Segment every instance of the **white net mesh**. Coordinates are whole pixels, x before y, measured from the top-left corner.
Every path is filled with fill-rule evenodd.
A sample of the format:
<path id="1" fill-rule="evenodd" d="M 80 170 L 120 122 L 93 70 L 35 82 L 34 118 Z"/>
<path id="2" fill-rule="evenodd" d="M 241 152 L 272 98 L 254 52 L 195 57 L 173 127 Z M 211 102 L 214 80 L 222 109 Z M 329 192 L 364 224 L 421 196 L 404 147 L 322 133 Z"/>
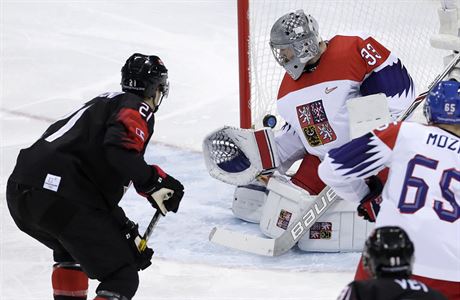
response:
<path id="1" fill-rule="evenodd" d="M 252 121 L 256 128 L 261 127 L 263 117 L 267 114 L 276 114 L 276 101 L 278 88 L 285 70 L 277 64 L 268 45 L 270 30 L 274 22 L 282 15 L 292 10 L 301 9 L 315 17 L 319 24 L 320 36 L 325 40 L 329 39 L 338 34 L 351 31 L 359 31 L 368 33 L 401 58 L 415 81 L 417 93 L 423 92 L 435 77 L 443 68 L 443 58 L 449 52 L 432 48 L 429 43 L 430 36 L 438 32 L 439 26 L 437 10 L 440 6 L 439 0 L 306 0 L 275 1 L 262 0 L 252 0 L 249 7 L 250 29 L 250 54 L 251 98 Z"/>

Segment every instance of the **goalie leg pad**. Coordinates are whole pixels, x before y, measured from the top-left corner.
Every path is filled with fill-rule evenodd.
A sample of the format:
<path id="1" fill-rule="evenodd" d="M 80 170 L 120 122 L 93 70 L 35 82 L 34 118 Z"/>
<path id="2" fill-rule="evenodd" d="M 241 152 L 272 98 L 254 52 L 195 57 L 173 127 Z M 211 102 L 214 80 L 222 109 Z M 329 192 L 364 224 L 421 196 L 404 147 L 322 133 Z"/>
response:
<path id="1" fill-rule="evenodd" d="M 56 263 L 53 267 L 52 278 L 53 296 L 55 300 L 74 299 L 86 299 L 88 290 L 88 278 L 86 274 L 81 269 L 80 265 L 74 262 L 62 262 Z"/>
<path id="2" fill-rule="evenodd" d="M 292 221 L 299 217 L 300 213 L 310 206 L 315 201 L 315 196 L 311 196 L 308 192 L 292 183 L 283 177 L 271 177 L 268 183 L 267 188 L 269 191 L 266 202 L 263 209 L 260 222 L 260 228 L 263 234 L 273 238 L 280 236 L 288 227 Z"/>
<path id="3" fill-rule="evenodd" d="M 356 210 L 356 205 L 348 201 L 340 200 L 322 216 L 318 220 L 298 242 L 299 249 L 310 252 L 361 252 L 364 246 L 365 241 L 375 225 L 366 221 L 357 215 Z"/>
<path id="4" fill-rule="evenodd" d="M 237 186 L 235 190 L 234 195 L 232 207 L 233 214 L 238 218 L 248 222 L 255 223 L 259 223 L 264 205 L 265 205 L 268 192 L 264 185 L 255 183 L 249 185 L 241 186 Z"/>

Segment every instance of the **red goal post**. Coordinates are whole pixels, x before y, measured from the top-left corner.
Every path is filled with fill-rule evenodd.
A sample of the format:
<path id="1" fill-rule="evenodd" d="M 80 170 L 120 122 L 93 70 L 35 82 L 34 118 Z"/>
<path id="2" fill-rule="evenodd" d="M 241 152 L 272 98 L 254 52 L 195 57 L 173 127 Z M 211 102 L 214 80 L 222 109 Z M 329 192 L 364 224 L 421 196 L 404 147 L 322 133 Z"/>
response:
<path id="1" fill-rule="evenodd" d="M 416 85 L 417 94 L 426 89 L 429 84 L 443 68 L 443 58 L 448 52 L 432 48 L 429 43 L 430 36 L 437 33 L 439 28 L 437 10 L 440 6 L 440 0 L 285 0 L 237 0 L 238 16 L 239 75 L 240 93 L 240 124 L 241 128 L 262 127 L 262 119 L 267 114 L 276 114 L 276 106 L 277 90 L 285 71 L 276 62 L 272 55 L 268 42 L 271 27 L 277 18 L 290 11 L 300 8 L 317 19 L 319 26 L 320 36 L 325 40 L 332 38 L 335 34 L 357 31 L 365 32 L 370 34 L 401 58 L 412 76 Z"/>

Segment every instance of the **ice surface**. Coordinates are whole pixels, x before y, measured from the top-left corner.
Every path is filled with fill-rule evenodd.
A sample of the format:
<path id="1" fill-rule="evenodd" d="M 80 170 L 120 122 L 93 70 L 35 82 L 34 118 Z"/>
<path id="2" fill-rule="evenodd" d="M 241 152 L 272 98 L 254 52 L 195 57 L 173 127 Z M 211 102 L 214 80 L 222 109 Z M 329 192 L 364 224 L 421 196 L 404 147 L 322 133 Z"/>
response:
<path id="1" fill-rule="evenodd" d="M 51 251 L 18 230 L 10 218 L 4 199 L 5 182 L 14 165 L 19 149 L 31 144 L 51 122 L 100 93 L 119 90 L 120 69 L 127 57 L 134 52 L 160 55 L 170 71 L 171 92 L 156 115 L 155 133 L 145 157 L 148 161 L 159 165 L 182 181 L 186 187 L 186 195 L 179 213 L 161 219 L 150 240 L 150 245 L 156 252 L 153 266 L 141 273 L 141 283 L 136 299 L 334 299 L 344 285 L 352 279 L 359 254 L 307 254 L 294 249 L 285 255 L 274 258 L 262 257 L 219 247 L 208 242 L 208 234 L 212 227 L 217 226 L 259 234 L 258 226 L 235 220 L 230 211 L 233 188 L 208 177 L 200 151 L 204 135 L 222 125 L 238 126 L 238 101 L 236 1 L 119 1 L 32 1 L 5 1 L 0 2 L 1 53 L 0 68 L 1 90 L 0 125 L 1 158 L 0 173 L 0 213 L 0 299 L 51 299 L 50 275 L 52 263 Z M 130 217 L 144 229 L 154 212 L 145 200 L 130 190 L 122 201 Z M 90 300 L 98 282 L 91 281 Z"/>

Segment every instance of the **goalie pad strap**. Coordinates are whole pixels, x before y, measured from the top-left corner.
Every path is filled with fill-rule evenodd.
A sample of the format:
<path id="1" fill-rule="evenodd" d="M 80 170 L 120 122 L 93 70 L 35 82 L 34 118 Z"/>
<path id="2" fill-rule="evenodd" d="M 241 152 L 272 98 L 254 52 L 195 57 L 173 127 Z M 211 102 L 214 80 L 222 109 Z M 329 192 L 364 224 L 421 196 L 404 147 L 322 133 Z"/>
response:
<path id="1" fill-rule="evenodd" d="M 256 140 L 261 160 L 263 169 L 271 169 L 275 168 L 275 159 L 273 149 L 269 138 L 267 135 L 267 131 L 265 130 L 255 131 L 254 133 Z"/>

